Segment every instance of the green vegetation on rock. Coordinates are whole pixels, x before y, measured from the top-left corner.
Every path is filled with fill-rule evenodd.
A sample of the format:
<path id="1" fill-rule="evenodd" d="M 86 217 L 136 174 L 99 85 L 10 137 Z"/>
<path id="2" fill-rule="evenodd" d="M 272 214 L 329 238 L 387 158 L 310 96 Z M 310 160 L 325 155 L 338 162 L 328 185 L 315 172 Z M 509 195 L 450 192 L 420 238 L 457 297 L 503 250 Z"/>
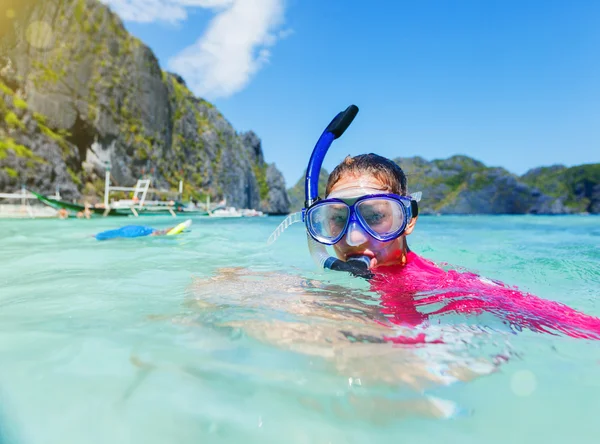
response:
<path id="1" fill-rule="evenodd" d="M 27 102 L 21 98 L 15 95 L 14 97 L 13 95 L 13 104 L 15 107 L 16 108 L 20 110 L 24 110 L 28 108 Z"/>
<path id="2" fill-rule="evenodd" d="M 3 167 L 3 170 L 7 173 L 9 177 L 13 178 L 17 178 L 18 176 L 18 172 L 15 170 L 9 167 Z"/>
<path id="3" fill-rule="evenodd" d="M 18 129 L 25 130 L 25 126 L 23 123 L 17 116 L 13 111 L 8 111 L 5 116 L 5 121 L 8 126 L 14 129 Z"/>
<path id="4" fill-rule="evenodd" d="M 30 149 L 23 145 L 16 143 L 15 140 L 9 137 L 4 137 L 6 138 L 0 139 L 0 160 L 7 158 L 8 152 L 12 152 L 16 157 L 27 159 L 31 159 L 37 162 L 42 163 L 46 161 L 33 153 Z"/>
<path id="5" fill-rule="evenodd" d="M 268 195 L 269 189 L 266 176 L 267 166 L 264 162 L 262 165 L 253 165 L 253 169 L 259 188 L 259 195 L 261 200 L 266 199 Z"/>
<path id="6" fill-rule="evenodd" d="M 11 97 L 15 94 L 13 90 L 9 87 L 0 79 L 0 92 L 1 92 L 6 95 Z"/>
<path id="7" fill-rule="evenodd" d="M 596 206 L 600 204 L 600 181 L 600 164 L 586 164 L 568 168 L 561 166 L 557 166 L 537 168 L 526 173 L 522 178 L 523 182 L 538 189 L 542 192 L 550 196 L 564 199 L 565 204 L 578 212 L 597 212 Z"/>

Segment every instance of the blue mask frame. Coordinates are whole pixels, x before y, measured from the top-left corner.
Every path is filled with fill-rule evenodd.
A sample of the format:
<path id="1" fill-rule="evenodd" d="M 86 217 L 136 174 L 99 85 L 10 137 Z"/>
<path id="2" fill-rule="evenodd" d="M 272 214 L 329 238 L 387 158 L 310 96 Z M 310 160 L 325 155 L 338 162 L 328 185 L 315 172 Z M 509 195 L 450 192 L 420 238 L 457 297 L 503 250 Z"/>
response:
<path id="1" fill-rule="evenodd" d="M 412 209 L 414 200 L 407 196 L 402 196 L 391 193 L 365 195 L 357 199 L 353 204 L 349 205 L 345 200 L 336 198 L 321 200 L 317 201 L 306 210 L 304 216 L 308 233 L 316 241 L 325 245 L 333 245 L 339 242 L 347 233 L 350 226 L 353 222 L 357 222 L 363 230 L 376 240 L 382 242 L 387 242 L 395 239 L 401 236 L 404 232 L 413 215 Z M 391 233 L 384 235 L 375 232 L 363 218 L 359 211 L 356 211 L 356 206 L 362 202 L 373 198 L 394 200 L 400 203 L 403 213 L 404 218 L 402 224 L 398 229 Z M 344 226 L 339 235 L 334 238 L 326 238 L 318 234 L 311 223 L 311 213 L 323 205 L 333 203 L 345 205 L 349 208 L 349 215 Z"/>

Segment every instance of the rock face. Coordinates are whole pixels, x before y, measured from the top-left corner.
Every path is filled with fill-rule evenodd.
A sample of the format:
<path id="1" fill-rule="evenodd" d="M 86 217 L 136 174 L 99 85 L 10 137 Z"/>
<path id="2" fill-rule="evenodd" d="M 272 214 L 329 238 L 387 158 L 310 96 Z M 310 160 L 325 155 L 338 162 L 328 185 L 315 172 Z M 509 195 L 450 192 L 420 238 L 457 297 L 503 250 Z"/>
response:
<path id="1" fill-rule="evenodd" d="M 421 214 L 567 214 L 585 212 L 600 214 L 600 164 L 585 165 L 569 168 L 559 166 L 536 168 L 519 177 L 501 168 L 488 167 L 476 160 L 466 156 L 453 156 L 447 159 L 428 161 L 420 157 L 398 158 L 393 160 L 401 166 L 407 176 L 409 194 L 422 190 L 423 196 L 419 206 Z M 303 178 L 289 191 L 292 209 L 301 208 L 304 197 Z M 326 171 L 321 179 L 320 183 L 324 186 L 327 180 Z"/>
<path id="2" fill-rule="evenodd" d="M 272 164 L 267 167 L 266 176 L 266 180 L 268 191 L 266 201 L 261 202 L 261 207 L 267 212 L 271 214 L 287 214 L 290 209 L 290 201 L 285 186 L 285 181 L 280 171 Z"/>
<path id="3" fill-rule="evenodd" d="M 552 196 L 561 201 L 570 212 L 587 212 L 593 214 L 600 214 L 600 164 L 587 164 L 568 168 L 561 165 L 557 165 L 532 169 L 522 176 L 522 181 L 539 189 L 548 196 Z"/>
<path id="4" fill-rule="evenodd" d="M 289 202 L 280 172 L 265 163 L 260 140 L 253 132 L 239 134 L 212 104 L 193 96 L 180 76 L 162 71 L 152 51 L 127 33 L 118 17 L 96 0 L 9 0 L 10 15 L 1 10 L 0 60 L 0 189 L 9 190 L 25 185 L 36 191 L 52 194 L 58 186 L 64 198 L 97 200 L 103 191 L 104 171 L 110 166 L 112 182 L 124 186 L 132 186 L 141 176 L 151 176 L 155 188 L 177 190 L 180 180 L 184 180 L 184 198 L 202 200 L 208 195 L 215 199 L 226 198 L 228 205 L 285 213 Z"/>
<path id="5" fill-rule="evenodd" d="M 407 173 L 409 191 L 423 191 L 423 199 L 420 207 L 424 213 L 455 214 L 567 214 L 579 212 L 597 213 L 593 189 L 600 181 L 600 165 L 592 165 L 572 168 L 558 167 L 539 168 L 531 171 L 520 177 L 500 168 L 487 167 L 482 163 L 466 156 L 453 156 L 448 159 L 434 160 L 430 162 L 418 157 L 394 159 Z M 580 190 L 578 196 L 575 190 Z"/>

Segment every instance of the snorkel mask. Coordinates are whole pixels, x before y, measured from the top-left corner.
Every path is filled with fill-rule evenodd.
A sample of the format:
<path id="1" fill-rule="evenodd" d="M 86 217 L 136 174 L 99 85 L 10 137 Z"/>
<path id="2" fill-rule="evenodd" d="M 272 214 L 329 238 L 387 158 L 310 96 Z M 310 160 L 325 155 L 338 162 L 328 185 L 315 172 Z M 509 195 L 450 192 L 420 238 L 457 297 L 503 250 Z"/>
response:
<path id="1" fill-rule="evenodd" d="M 311 155 L 306 172 L 305 183 L 305 200 L 302 211 L 289 215 L 270 236 L 268 243 L 273 243 L 283 232 L 288 227 L 294 223 L 302 221 L 306 224 L 308 248 L 316 264 L 322 268 L 349 272 L 354 275 L 369 278 L 373 276 L 369 269 L 371 260 L 366 256 L 354 256 L 344 261 L 330 255 L 324 246 L 336 244 L 348 233 L 358 229 L 378 240 L 384 242 L 397 238 L 403 233 L 408 221 L 418 214 L 417 200 L 421 197 L 413 197 L 385 194 L 380 190 L 370 190 L 360 185 L 354 189 L 342 190 L 333 193 L 326 199 L 321 199 L 318 195 L 318 185 L 319 175 L 325 156 L 333 141 L 341 136 L 353 121 L 358 112 L 358 107 L 351 105 L 332 120 L 319 138 Z M 353 199 L 353 193 L 357 193 L 359 197 Z"/>

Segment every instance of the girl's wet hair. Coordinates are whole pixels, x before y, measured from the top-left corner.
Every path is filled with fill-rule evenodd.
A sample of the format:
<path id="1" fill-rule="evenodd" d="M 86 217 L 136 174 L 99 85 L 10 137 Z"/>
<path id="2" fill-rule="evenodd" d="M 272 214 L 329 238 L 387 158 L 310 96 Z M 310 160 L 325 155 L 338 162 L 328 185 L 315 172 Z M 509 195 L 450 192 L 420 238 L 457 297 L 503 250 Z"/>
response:
<path id="1" fill-rule="evenodd" d="M 401 167 L 391 160 L 373 153 L 358 155 L 354 157 L 348 156 L 333 170 L 328 179 L 326 190 L 326 195 L 329 195 L 334 185 L 344 176 L 350 175 L 353 176 L 370 175 L 385 184 L 387 192 L 402 195 L 407 195 L 407 178 Z"/>

